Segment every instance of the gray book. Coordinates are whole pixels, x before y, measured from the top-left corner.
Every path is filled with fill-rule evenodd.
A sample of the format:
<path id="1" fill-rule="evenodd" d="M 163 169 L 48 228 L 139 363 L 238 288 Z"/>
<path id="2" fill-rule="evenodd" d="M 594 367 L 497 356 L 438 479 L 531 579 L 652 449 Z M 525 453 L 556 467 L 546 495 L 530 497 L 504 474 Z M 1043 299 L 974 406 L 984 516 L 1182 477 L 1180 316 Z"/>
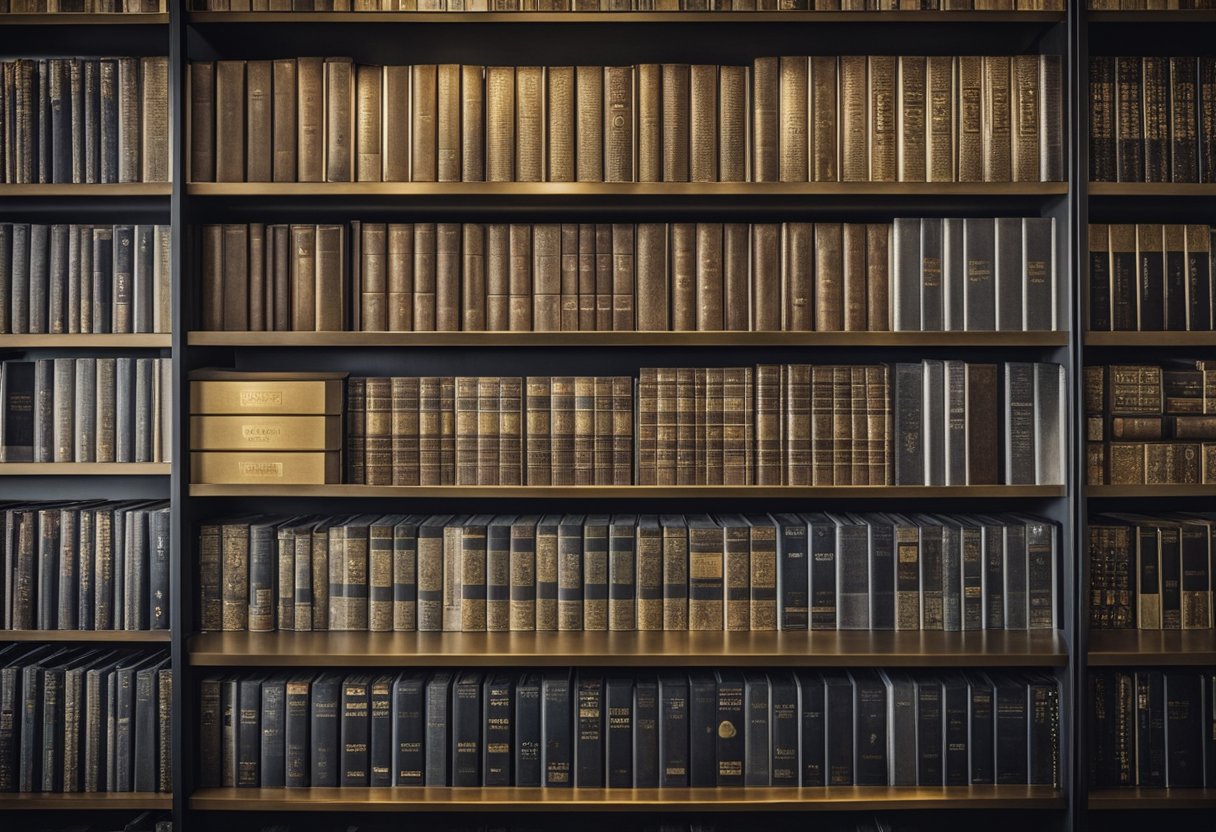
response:
<path id="1" fill-rule="evenodd" d="M 157 259 L 156 228 L 150 225 L 136 225 L 133 230 L 134 266 L 132 278 L 133 282 L 132 299 L 133 314 L 132 319 L 132 332 L 140 333 L 153 332 L 155 275 Z"/>
<path id="2" fill-rule="evenodd" d="M 127 513 L 124 533 L 125 537 L 124 584 L 124 597 L 123 608 L 124 628 L 128 630 L 142 630 L 148 628 L 147 611 L 148 540 L 148 511 L 144 508 L 136 508 Z"/>
<path id="3" fill-rule="evenodd" d="M 934 218 L 921 219 L 920 260 L 921 320 L 920 329 L 926 331 L 940 331 L 944 328 L 943 253 L 943 239 L 942 220 Z"/>
<path id="4" fill-rule="evenodd" d="M 68 227 L 68 242 L 67 261 L 68 269 L 66 287 L 67 296 L 66 301 L 66 332 L 73 333 L 81 333 L 81 285 L 82 263 L 80 236 L 82 226 L 74 224 Z"/>
<path id="5" fill-rule="evenodd" d="M 114 229 L 110 227 L 94 227 L 92 231 L 92 260 L 93 264 L 91 280 L 92 286 L 92 333 L 109 333 L 114 331 L 112 315 L 113 289 L 113 253 Z"/>
<path id="6" fill-rule="evenodd" d="M 11 310 L 12 298 L 13 266 L 13 225 L 9 223 L 0 223 L 0 310 Z M 7 334 L 11 332 L 10 312 L 0 312 L 0 334 Z"/>
<path id="7" fill-rule="evenodd" d="M 870 628 L 870 609 L 869 601 L 870 587 L 869 560 L 870 530 L 864 521 L 855 515 L 829 514 L 829 518 L 836 524 L 836 547 L 837 628 L 841 630 L 866 630 Z"/>
<path id="8" fill-rule="evenodd" d="M 942 579 L 943 630 L 956 633 L 962 629 L 962 547 L 961 529 L 954 523 L 948 519 L 943 524 Z"/>
<path id="9" fill-rule="evenodd" d="M 1060 364 L 1036 363 L 1034 367 L 1034 411 L 1035 483 L 1041 485 L 1055 485 L 1064 483 L 1064 454 L 1065 446 L 1063 432 L 1065 422 L 1066 392 L 1064 388 L 1064 369 Z"/>
<path id="10" fill-rule="evenodd" d="M 1023 289 L 1025 278 L 1023 266 L 1022 221 L 1016 218 L 997 218 L 995 222 L 996 314 L 996 330 L 1001 331 L 1020 331 L 1023 327 Z"/>
<path id="11" fill-rule="evenodd" d="M 95 445 L 94 458 L 96 462 L 114 462 L 116 449 L 116 359 L 112 358 L 96 358 L 94 417 Z"/>
<path id="12" fill-rule="evenodd" d="M 893 265 L 893 290 L 890 294 L 892 309 L 892 328 L 896 331 L 918 331 L 921 327 L 920 288 L 921 246 L 920 219 L 895 218 L 894 222 Z"/>
<path id="13" fill-rule="evenodd" d="M 29 285 L 30 263 L 30 224 L 16 223 L 11 226 L 12 242 L 12 255 L 9 325 L 8 332 L 20 334 L 29 332 Z"/>
<path id="14" fill-rule="evenodd" d="M 1025 524 L 1009 518 L 1001 518 L 1005 524 L 1004 533 L 1004 573 L 1005 628 L 1012 630 L 1027 630 L 1028 612 L 1028 558 L 1026 528 Z"/>
<path id="15" fill-rule="evenodd" d="M 117 181 L 122 183 L 141 181 L 141 150 L 140 146 L 141 124 L 141 107 L 139 86 L 140 70 L 140 59 L 132 57 L 117 58 L 117 95 L 118 117 L 117 121 L 118 137 Z"/>
<path id="16" fill-rule="evenodd" d="M 37 224 L 30 226 L 29 255 L 29 291 L 28 332 L 33 333 L 46 333 L 48 329 L 48 310 L 50 254 L 50 226 Z"/>
<path id="17" fill-rule="evenodd" d="M 967 331 L 994 331 L 996 322 L 994 268 L 995 252 L 995 228 L 993 219 L 966 219 L 964 224 L 963 261 L 965 265 L 964 286 L 964 309 L 965 327 Z"/>
<path id="18" fill-rule="evenodd" d="M 117 333 L 133 333 L 133 305 L 134 236 L 132 226 L 114 226 L 112 232 L 112 264 L 111 331 Z"/>
<path id="19" fill-rule="evenodd" d="M 1005 446 L 1005 484 L 1035 484 L 1040 459 L 1037 452 L 1035 415 L 1036 381 L 1035 365 L 1027 362 L 1007 362 L 1005 366 L 1004 378 L 1005 386 L 1004 430 Z"/>
<path id="20" fill-rule="evenodd" d="M 75 383 L 74 410 L 75 462 L 96 462 L 96 442 L 97 410 L 95 405 L 97 393 L 97 359 L 87 358 L 75 359 Z"/>
<path id="21" fill-rule="evenodd" d="M 770 681 L 764 673 L 746 673 L 744 680 L 744 770 L 743 785 L 748 786 L 771 786 L 771 732 Z"/>
<path id="22" fill-rule="evenodd" d="M 153 404 L 155 364 L 156 359 L 140 358 L 135 360 L 135 392 L 133 404 L 134 410 L 134 463 L 153 462 Z"/>
<path id="23" fill-rule="evenodd" d="M 923 413 L 924 485 L 939 486 L 945 485 L 947 416 L 945 383 L 943 362 L 939 360 L 925 360 L 923 364 Z"/>
<path id="24" fill-rule="evenodd" d="M 86 183 L 101 183 L 100 156 L 100 136 L 101 130 L 100 105 L 100 68 L 98 60 L 84 60 L 83 68 L 82 112 L 84 177 L 82 181 Z"/>
<path id="25" fill-rule="evenodd" d="M 943 361 L 944 376 L 945 404 L 945 459 L 944 466 L 945 474 L 944 485 L 967 485 L 967 452 L 966 365 L 964 361 L 956 360 Z"/>
<path id="26" fill-rule="evenodd" d="M 53 360 L 53 462 L 76 462 L 74 431 L 75 427 L 74 413 L 75 407 L 75 358 L 58 358 Z"/>
<path id="27" fill-rule="evenodd" d="M 916 706 L 915 684 L 906 672 L 880 671 L 886 690 L 887 720 L 887 745 L 888 786 L 916 786 L 917 780 Z"/>
<path id="28" fill-rule="evenodd" d="M 115 360 L 116 365 L 115 388 L 115 457 L 114 462 L 135 462 L 135 431 L 134 427 L 135 415 L 135 358 L 120 357 Z"/>
<path id="29" fill-rule="evenodd" d="M 53 462 L 55 457 L 54 429 L 55 421 L 55 368 L 53 359 L 39 359 L 35 361 L 33 411 L 34 415 L 34 462 Z"/>
<path id="30" fill-rule="evenodd" d="M 1023 285 L 1023 315 L 1022 328 L 1027 331 L 1043 331 L 1058 329 L 1055 234 L 1055 223 L 1053 218 L 1027 218 L 1022 220 L 1022 257 L 1025 277 Z"/>
<path id="31" fill-rule="evenodd" d="M 943 219 L 942 223 L 943 229 L 943 240 L 942 251 L 944 328 L 949 331 L 964 331 L 966 327 L 964 307 L 966 275 L 966 262 L 964 255 L 965 221 L 961 219 Z"/>
<path id="32" fill-rule="evenodd" d="M 69 225 L 57 224 L 50 227 L 49 269 L 48 274 L 48 322 L 47 331 L 51 333 L 68 333 L 68 293 Z"/>

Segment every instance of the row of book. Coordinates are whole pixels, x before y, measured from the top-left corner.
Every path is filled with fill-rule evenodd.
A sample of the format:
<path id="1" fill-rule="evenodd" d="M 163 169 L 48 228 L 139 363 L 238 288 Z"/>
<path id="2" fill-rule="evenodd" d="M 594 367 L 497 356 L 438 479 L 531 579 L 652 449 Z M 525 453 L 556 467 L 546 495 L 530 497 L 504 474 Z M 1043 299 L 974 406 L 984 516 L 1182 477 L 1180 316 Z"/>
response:
<path id="1" fill-rule="evenodd" d="M 105 13 L 124 14 L 167 13 L 166 0 L 0 0 L 0 14 L 87 14 Z"/>
<path id="2" fill-rule="evenodd" d="M 606 66 L 357 65 L 349 58 L 198 62 L 190 64 L 190 180 L 198 182 L 468 182 L 672 182 L 945 181 L 1034 182 L 1063 180 L 1061 56 L 880 56 L 757 58 L 752 66 L 665 64 Z"/>
<path id="3" fill-rule="evenodd" d="M 347 383 L 347 482 L 359 484 L 480 485 L 629 485 L 633 483 L 634 412 L 633 381 L 630 377 L 588 376 L 562 377 L 351 377 Z"/>
<path id="4" fill-rule="evenodd" d="M 1059 784 L 1059 687 L 1050 674 L 911 674 L 899 671 L 857 670 L 824 674 L 728 670 L 627 675 L 557 669 L 534 672 L 490 669 L 378 674 L 337 672 L 206 677 L 201 681 L 199 712 L 201 784 L 228 787 L 410 786 L 590 788 L 908 786 Z"/>
<path id="5" fill-rule="evenodd" d="M 0 315 L 0 334 L 45 333 L 145 333 L 170 331 L 170 227 L 161 225 L 101 225 L 0 223 L 0 308 L 10 312 Z"/>
<path id="6" fill-rule="evenodd" d="M 1183 788 L 1216 787 L 1216 672 L 1212 668 L 1159 670 L 1141 668 L 1133 670 L 1090 671 L 1088 682 L 1089 707 L 1087 711 L 1088 756 L 1090 785 L 1100 787 Z"/>
<path id="7" fill-rule="evenodd" d="M 1155 182 L 1216 183 L 1216 57 L 1148 57 L 1090 57 L 1089 76 L 1090 180 L 1100 182 Z"/>
<path id="8" fill-rule="evenodd" d="M 0 183 L 32 184 L 47 183 L 124 183 L 169 181 L 169 69 L 167 56 L 144 57 L 19 59 L 0 63 L 3 81 L 0 85 L 0 162 Z"/>
<path id="9" fill-rule="evenodd" d="M 1213 300 L 1216 296 L 1213 290 L 1212 240 L 1216 230 L 1206 225 L 1156 224 L 1090 224 L 1089 229 L 1089 262 L 1088 307 L 1089 329 L 1098 331 L 1210 331 L 1216 328 Z"/>
<path id="10" fill-rule="evenodd" d="M 199 531 L 200 603 L 203 630 L 413 631 L 904 630 L 1054 629 L 1056 625 L 1057 532 L 1050 520 L 1021 515 L 774 514 L 737 515 L 388 515 L 237 518 L 205 522 Z"/>
<path id="11" fill-rule="evenodd" d="M 192 8 L 203 11 L 356 11 L 482 12 L 613 11 L 705 12 L 710 11 L 853 11 L 970 10 L 1032 11 L 1064 9 L 1064 0 L 916 0 L 914 5 L 905 0 L 192 0 Z"/>
<path id="12" fill-rule="evenodd" d="M 63 358 L 0 362 L 0 462 L 172 462 L 172 414 L 171 361 L 165 358 Z"/>
<path id="13" fill-rule="evenodd" d="M 1213 629 L 1213 579 L 1216 574 L 1216 514 L 1178 514 L 1159 516 L 1130 514 L 1091 515 L 1088 524 L 1090 583 L 1090 627 L 1101 629 Z"/>
<path id="14" fill-rule="evenodd" d="M 346 225 L 227 224 L 202 226 L 202 326 L 203 330 L 508 331 L 723 331 L 1052 330 L 1057 328 L 1054 219 L 898 219 L 892 224 L 786 222 L 782 223 L 351 223 L 348 241 Z"/>
<path id="15" fill-rule="evenodd" d="M 1087 432 L 1087 481 L 1091 484 L 1135 485 L 1194 484 L 1216 482 L 1216 362 L 1203 360 L 1162 365 L 1123 365 L 1085 367 L 1085 405 Z"/>
<path id="16" fill-rule="evenodd" d="M 3 615 L 0 629 L 81 630 L 167 630 L 170 626 L 169 556 L 170 511 L 166 502 L 140 501 L 112 502 L 98 501 L 0 504 L 4 525 L 0 594 Z"/>
<path id="17" fill-rule="evenodd" d="M 171 789 L 172 763 L 170 722 L 173 679 L 168 652 L 21 644 L 0 647 L 0 711 L 8 717 L 0 722 L 0 792 L 165 792 Z"/>

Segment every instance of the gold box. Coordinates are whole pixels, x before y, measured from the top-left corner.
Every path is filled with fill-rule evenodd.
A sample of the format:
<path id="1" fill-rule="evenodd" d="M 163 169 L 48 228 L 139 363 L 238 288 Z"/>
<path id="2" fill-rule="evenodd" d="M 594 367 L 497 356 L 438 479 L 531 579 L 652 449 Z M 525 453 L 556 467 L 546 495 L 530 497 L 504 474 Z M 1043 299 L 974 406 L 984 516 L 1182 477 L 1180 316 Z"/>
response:
<path id="1" fill-rule="evenodd" d="M 345 373 L 261 373 L 218 370 L 199 370 L 190 375 L 190 411 L 192 415 L 284 414 L 289 415 L 340 415 L 343 409 Z"/>
<path id="2" fill-rule="evenodd" d="M 191 415 L 190 420 L 190 448 L 195 451 L 341 451 L 343 442 L 342 419 L 336 415 Z"/>
<path id="3" fill-rule="evenodd" d="M 191 454 L 192 482 L 200 484 L 264 484 L 287 485 L 310 484 L 336 484 L 342 481 L 341 453 L 337 451 L 313 452 L 238 452 L 196 451 Z"/>

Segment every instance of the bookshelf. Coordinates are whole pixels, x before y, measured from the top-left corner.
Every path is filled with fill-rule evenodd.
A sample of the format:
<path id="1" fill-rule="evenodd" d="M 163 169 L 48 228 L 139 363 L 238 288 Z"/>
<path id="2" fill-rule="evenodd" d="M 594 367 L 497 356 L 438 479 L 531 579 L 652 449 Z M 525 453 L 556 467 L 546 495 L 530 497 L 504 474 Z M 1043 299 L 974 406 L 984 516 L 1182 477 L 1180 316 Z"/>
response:
<path id="1" fill-rule="evenodd" d="M 191 484 L 191 497 L 234 497 L 261 496 L 299 497 L 423 497 L 452 499 L 485 497 L 498 498 L 569 499 L 731 499 L 782 499 L 841 498 L 875 500 L 896 500 L 912 498 L 965 498 L 994 499 L 1058 497 L 1064 494 L 1063 486 L 740 486 L 379 486 L 347 484 L 327 485 L 247 485 Z"/>
<path id="2" fill-rule="evenodd" d="M 120 645 L 167 644 L 171 641 L 171 632 L 166 630 L 129 631 L 117 630 L 0 630 L 0 644 L 14 642 L 37 642 L 96 643 Z"/>

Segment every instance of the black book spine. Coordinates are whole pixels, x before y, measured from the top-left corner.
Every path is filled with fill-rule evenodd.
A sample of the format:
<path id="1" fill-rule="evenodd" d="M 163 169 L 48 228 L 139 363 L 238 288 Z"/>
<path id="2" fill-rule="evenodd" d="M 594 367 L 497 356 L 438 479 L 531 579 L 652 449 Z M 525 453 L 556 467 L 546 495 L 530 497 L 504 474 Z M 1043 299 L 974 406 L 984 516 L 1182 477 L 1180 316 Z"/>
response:
<path id="1" fill-rule="evenodd" d="M 21 696 L 18 738 L 19 746 L 17 792 L 30 792 L 38 790 L 41 785 L 41 766 L 43 742 L 42 733 L 43 721 L 41 715 L 43 699 L 43 671 L 41 667 L 24 667 L 21 672 Z"/>
<path id="2" fill-rule="evenodd" d="M 743 719 L 744 739 L 744 786 L 769 786 L 771 782 L 770 768 L 772 751 L 771 744 L 772 738 L 769 695 L 770 687 L 768 678 L 764 674 L 748 673 L 745 678 Z"/>
<path id="3" fill-rule="evenodd" d="M 1110 257 L 1108 227 L 1104 225 L 1089 225 L 1090 242 L 1089 247 L 1088 276 L 1089 282 L 1088 296 L 1090 329 L 1094 331 L 1108 331 L 1112 329 L 1111 309 L 1112 311 Z"/>
<path id="4" fill-rule="evenodd" d="M 309 785 L 314 787 L 339 785 L 339 705 L 342 683 L 340 678 L 335 676 L 324 676 L 314 682 L 311 692 L 310 759 L 310 772 Z"/>
<path id="5" fill-rule="evenodd" d="M 893 630 L 895 625 L 895 533 L 894 526 L 876 518 L 868 523 L 869 529 L 869 590 L 870 630 Z"/>
<path id="6" fill-rule="evenodd" d="M 55 382 L 54 361 L 50 359 L 39 359 L 34 362 L 35 366 L 35 389 L 34 462 L 55 462 L 54 422 L 55 406 L 54 384 Z"/>
<path id="7" fill-rule="evenodd" d="M 970 774 L 970 785 L 981 785 L 995 783 L 995 739 L 994 716 L 994 693 L 991 683 L 982 677 L 973 677 L 969 683 L 968 720 L 968 739 Z"/>
<path id="8" fill-rule="evenodd" d="M 917 786 L 943 786 L 943 741 L 945 734 L 943 719 L 943 686 L 937 679 L 921 679 L 916 682 L 916 716 Z"/>
<path id="9" fill-rule="evenodd" d="M 689 685 L 686 677 L 669 676 L 660 678 L 659 685 L 660 707 L 659 732 L 659 787 L 681 787 L 689 785 Z"/>
<path id="10" fill-rule="evenodd" d="M 795 516 L 779 517 L 778 540 L 778 576 L 779 626 L 781 630 L 807 630 L 809 625 L 809 602 L 808 541 L 806 524 Z"/>
<path id="11" fill-rule="evenodd" d="M 986 522 L 983 528 L 984 590 L 984 629 L 1005 629 L 1005 606 L 1004 577 L 1005 543 L 1003 527 Z"/>
<path id="12" fill-rule="evenodd" d="M 303 787 L 309 785 L 309 713 L 310 709 L 309 696 L 310 681 L 306 677 L 290 679 L 285 685 L 284 702 L 284 737 L 283 741 L 284 755 L 284 785 L 288 787 Z"/>
<path id="13" fill-rule="evenodd" d="M 0 310 L 0 314 L 7 314 L 8 332 L 18 334 L 29 333 L 29 286 L 31 249 L 30 225 L 26 223 L 13 223 L 12 228 L 11 258 L 11 285 L 8 311 Z"/>
<path id="14" fill-rule="evenodd" d="M 837 530 L 835 524 L 825 519 L 815 521 L 811 528 L 808 562 L 810 575 L 810 628 L 814 630 L 835 630 L 837 626 Z"/>
<path id="15" fill-rule="evenodd" d="M 917 784 L 918 764 L 916 694 L 915 682 L 905 673 L 883 671 L 887 700 L 888 736 L 887 750 L 888 760 L 888 784 L 894 786 L 913 786 Z"/>
<path id="16" fill-rule="evenodd" d="M 486 680 L 484 688 L 483 783 L 486 787 L 512 786 L 512 767 L 514 732 L 514 700 L 515 684 L 513 678 L 506 676 L 496 676 Z"/>
<path id="17" fill-rule="evenodd" d="M 983 628 L 983 559 L 982 530 L 979 526 L 964 526 L 962 530 L 962 630 L 978 630 Z"/>
<path id="18" fill-rule="evenodd" d="M 340 737 L 341 786 L 367 786 L 369 778 L 370 711 L 370 678 L 365 675 L 347 677 L 342 687 Z"/>
<path id="19" fill-rule="evenodd" d="M 724 672 L 717 675 L 717 786 L 744 786 L 745 738 L 745 684 L 741 673 Z"/>
<path id="20" fill-rule="evenodd" d="M 425 756 L 425 773 L 424 778 L 426 786 L 450 786 L 449 755 L 451 740 L 451 721 L 450 717 L 452 677 L 450 673 L 440 672 L 432 676 L 426 687 L 425 718 L 426 731 L 424 744 Z"/>
<path id="21" fill-rule="evenodd" d="M 604 679 L 596 675 L 579 675 L 576 685 L 576 725 L 574 754 L 575 760 L 575 788 L 600 788 L 604 786 L 604 695 Z"/>
<path id="22" fill-rule="evenodd" d="M 634 788 L 656 788 L 659 784 L 659 693 L 657 677 L 643 676 L 637 679 L 634 688 L 633 731 Z"/>
<path id="23" fill-rule="evenodd" d="M 1210 254 L 1211 248 L 1211 232 L 1207 226 L 1193 225 L 1186 228 L 1187 270 L 1187 288 L 1188 304 L 1186 329 L 1194 331 L 1206 331 L 1213 328 L 1211 270 Z"/>
<path id="24" fill-rule="evenodd" d="M 112 324 L 114 295 L 113 291 L 114 241 L 115 228 L 93 228 L 92 249 L 93 274 L 89 277 L 92 281 L 92 321 L 94 333 L 110 333 L 114 331 Z"/>
<path id="25" fill-rule="evenodd" d="M 876 673 L 863 671 L 852 674 L 854 692 L 856 760 L 855 784 L 861 786 L 888 785 L 888 765 L 887 750 L 888 724 L 886 687 Z"/>
<path id="26" fill-rule="evenodd" d="M 515 785 L 522 787 L 539 787 L 543 783 L 541 760 L 542 735 L 541 728 L 541 693 L 539 676 L 529 675 L 519 683 L 516 691 L 515 712 L 516 737 L 514 749 Z"/>
<path id="27" fill-rule="evenodd" d="M 50 668 L 43 672 L 41 717 L 42 721 L 42 745 L 36 752 L 42 757 L 39 766 L 41 772 L 41 792 L 59 792 L 63 790 L 64 702 L 64 691 L 65 674 L 63 668 Z M 133 704 L 128 716 L 129 736 L 133 739 L 135 735 L 135 713 Z M 132 690 L 132 702 L 135 695 Z"/>
<path id="28" fill-rule="evenodd" d="M 1173 331 L 1183 331 L 1187 329 L 1188 300 L 1187 295 L 1187 255 L 1185 244 L 1185 227 L 1181 225 L 1166 225 L 1164 233 L 1164 305 L 1165 329 Z"/>
<path id="29" fill-rule="evenodd" d="M 1203 674 L 1202 680 L 1205 705 L 1203 719 L 1205 741 L 1204 746 L 1205 760 L 1209 762 L 1205 766 L 1205 786 L 1210 789 L 1216 787 L 1216 672 L 1209 670 Z M 1164 723 L 1163 712 L 1161 722 Z"/>
<path id="30" fill-rule="evenodd" d="M 236 730 L 237 762 L 236 775 L 236 786 L 241 787 L 260 787 L 261 737 L 261 680 L 257 678 L 239 680 L 238 686 L 238 708 Z M 120 673 L 120 695 L 122 682 Z"/>
<path id="31" fill-rule="evenodd" d="M 607 717 L 605 721 L 605 742 L 607 787 L 612 788 L 632 788 L 634 784 L 633 743 L 633 679 L 621 677 L 609 677 L 604 684 L 604 706 Z"/>
<path id="32" fill-rule="evenodd" d="M 453 687 L 452 708 L 451 771 L 451 786 L 481 786 L 481 732 L 482 722 L 481 703 L 482 675 L 475 673 L 464 673 L 458 678 Z"/>
<path id="33" fill-rule="evenodd" d="M 260 785 L 265 788 L 283 788 L 286 784 L 286 749 L 285 745 L 286 733 L 286 682 L 282 679 L 268 679 L 261 685 L 261 740 Z"/>
<path id="34" fill-rule="evenodd" d="M 1203 722 L 1201 715 L 1203 698 L 1200 674 L 1192 670 L 1174 670 L 1165 672 L 1166 728 L 1166 786 L 1170 788 L 1201 787 L 1204 781 L 1203 743 L 1201 733 Z"/>
<path id="35" fill-rule="evenodd" d="M 151 629 L 166 630 L 170 628 L 170 548 L 171 514 L 168 510 L 157 510 L 149 513 L 149 542 L 150 552 L 148 589 L 149 593 L 149 625 Z"/>
<path id="36" fill-rule="evenodd" d="M 1059 691 L 1055 679 L 1042 678 L 1031 681 L 1028 688 L 1028 777 L 1030 785 L 1044 785 L 1059 786 Z"/>
<path id="37" fill-rule="evenodd" d="M 944 737 L 943 762 L 944 784 L 949 786 L 966 785 L 970 784 L 969 753 L 969 689 L 965 680 L 960 676 L 951 676 L 946 679 L 942 687 L 942 698 L 944 725 Z"/>
<path id="38" fill-rule="evenodd" d="M 833 676 L 826 679 L 826 759 L 827 785 L 853 785 L 855 778 L 854 740 L 854 695 L 852 681 L 846 676 Z"/>
<path id="39" fill-rule="evenodd" d="M 393 715 L 392 704 L 392 677 L 380 676 L 373 679 L 370 691 L 370 736 L 369 785 L 373 787 L 393 786 L 393 753 L 392 730 Z"/>
<path id="40" fill-rule="evenodd" d="M 924 485 L 924 460 L 922 416 L 923 386 L 923 366 L 918 363 L 900 363 L 895 366 L 894 383 L 894 485 Z"/>
<path id="41" fill-rule="evenodd" d="M 1142 331 L 1162 331 L 1165 327 L 1165 259 L 1163 251 L 1162 228 L 1158 225 L 1142 225 L 1137 227 L 1137 268 L 1139 293 L 1138 304 L 1138 329 Z"/>
<path id="42" fill-rule="evenodd" d="M 12 361 L 4 363 L 3 374 L 3 438 L 2 459 L 6 462 L 30 462 L 34 460 L 35 378 L 35 363 L 26 361 Z"/>
<path id="43" fill-rule="evenodd" d="M 42 224 L 30 225 L 29 320 L 29 333 L 48 333 L 48 320 L 50 270 L 50 226 Z"/>
<path id="44" fill-rule="evenodd" d="M 404 675 L 394 683 L 392 694 L 393 699 L 392 708 L 393 786 L 420 786 L 425 784 L 425 759 L 424 750 L 425 728 L 425 700 L 426 690 L 425 679 L 420 675 Z"/>
<path id="45" fill-rule="evenodd" d="M 1164 678 L 1161 671 L 1138 671 L 1135 676 L 1136 694 L 1136 762 L 1137 766 L 1136 783 L 1143 788 L 1163 788 L 1165 784 L 1165 753 Z"/>
<path id="46" fill-rule="evenodd" d="M 797 676 L 800 729 L 800 776 L 799 784 L 805 787 L 826 785 L 826 764 L 827 734 L 825 690 L 824 678 L 818 674 L 804 673 Z"/>
<path id="47" fill-rule="evenodd" d="M 798 701 L 798 686 L 793 676 L 785 673 L 770 674 L 771 732 L 771 757 L 770 770 L 771 786 L 798 786 L 800 781 L 799 736 L 800 713 Z"/>
<path id="48" fill-rule="evenodd" d="M 690 677 L 689 690 L 689 785 L 695 787 L 715 787 L 717 780 L 716 748 L 717 734 L 717 687 L 714 679 L 711 675 L 695 674 Z"/>
<path id="49" fill-rule="evenodd" d="M 60 551 L 61 511 L 57 509 L 46 509 L 38 512 L 39 529 L 37 587 L 38 591 L 37 614 L 38 628 L 46 630 L 57 629 L 57 601 Z"/>
<path id="50" fill-rule="evenodd" d="M 549 672 L 544 675 L 541 685 L 541 733 L 542 739 L 541 758 L 543 778 L 542 785 L 549 787 L 570 787 L 572 783 L 573 756 L 571 698 L 571 680 L 567 674 L 560 672 Z"/>

